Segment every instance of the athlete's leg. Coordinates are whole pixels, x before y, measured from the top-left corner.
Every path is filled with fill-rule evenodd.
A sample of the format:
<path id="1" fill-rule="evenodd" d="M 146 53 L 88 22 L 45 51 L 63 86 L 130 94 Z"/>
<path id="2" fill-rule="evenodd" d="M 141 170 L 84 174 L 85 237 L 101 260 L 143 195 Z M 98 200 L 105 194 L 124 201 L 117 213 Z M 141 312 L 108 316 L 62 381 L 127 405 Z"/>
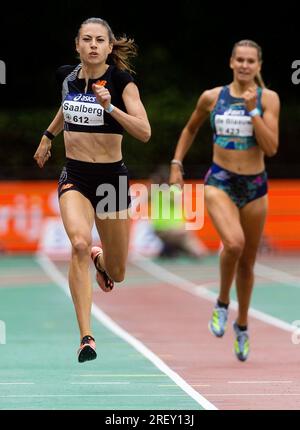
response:
<path id="1" fill-rule="evenodd" d="M 205 201 L 207 210 L 217 231 L 219 234 L 224 246 L 220 256 L 220 289 L 219 300 L 223 303 L 228 304 L 230 299 L 229 298 L 230 290 L 235 274 L 237 263 L 243 251 L 245 242 L 244 235 L 241 225 L 240 220 L 239 210 L 225 191 L 219 189 L 213 186 L 205 185 Z"/>
<path id="2" fill-rule="evenodd" d="M 258 248 L 262 234 L 266 217 L 268 204 L 267 195 L 266 195 L 249 203 L 240 210 L 241 223 L 245 237 L 245 246 L 242 254 L 238 262 L 237 269 L 236 283 L 239 308 L 237 324 L 241 326 L 246 326 L 249 306 L 254 280 L 254 266 Z"/>
<path id="3" fill-rule="evenodd" d="M 100 258 L 100 265 L 108 274 L 113 281 L 120 282 L 124 279 L 126 267 L 126 263 L 128 254 L 130 222 L 128 211 L 124 210 L 122 213 L 126 214 L 126 219 L 99 219 L 96 215 L 95 220 L 96 226 L 98 230 L 102 244 L 103 254 Z"/>
<path id="4" fill-rule="evenodd" d="M 94 221 L 94 211 L 90 201 L 77 191 L 71 190 L 61 195 L 60 200 L 60 209 L 62 218 L 66 232 L 71 242 L 72 248 L 72 252 L 69 270 L 69 284 L 71 293 L 75 308 L 80 331 L 80 339 L 87 335 L 91 335 L 90 318 L 92 299 L 92 286 L 89 269 L 90 261 L 90 256 L 92 240 L 91 232 Z"/>

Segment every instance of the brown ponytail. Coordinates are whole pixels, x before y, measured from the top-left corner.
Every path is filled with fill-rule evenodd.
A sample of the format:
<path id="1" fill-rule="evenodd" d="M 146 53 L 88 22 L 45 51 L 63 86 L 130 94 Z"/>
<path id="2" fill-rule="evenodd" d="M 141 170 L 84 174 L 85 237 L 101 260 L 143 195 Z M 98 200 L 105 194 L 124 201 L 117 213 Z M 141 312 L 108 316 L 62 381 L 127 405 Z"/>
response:
<path id="1" fill-rule="evenodd" d="M 132 73 L 135 73 L 130 63 L 130 58 L 137 56 L 137 47 L 133 39 L 129 39 L 125 36 L 117 39 L 114 39 L 113 44 L 113 49 L 110 55 L 115 65 L 121 70 L 127 70 Z"/>

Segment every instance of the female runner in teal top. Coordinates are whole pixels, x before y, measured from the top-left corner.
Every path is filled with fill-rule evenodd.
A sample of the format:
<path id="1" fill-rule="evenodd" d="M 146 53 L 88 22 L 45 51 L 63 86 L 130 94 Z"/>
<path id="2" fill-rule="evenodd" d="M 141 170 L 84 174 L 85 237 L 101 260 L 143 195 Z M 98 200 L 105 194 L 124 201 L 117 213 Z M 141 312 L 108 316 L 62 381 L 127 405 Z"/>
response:
<path id="1" fill-rule="evenodd" d="M 238 360 L 245 361 L 249 356 L 248 312 L 254 281 L 254 267 L 257 251 L 263 231 L 267 210 L 267 177 L 264 160 L 265 155 L 270 157 L 276 154 L 278 146 L 280 100 L 276 92 L 266 89 L 260 74 L 262 62 L 262 51 L 258 44 L 250 40 L 242 40 L 234 45 L 230 61 L 230 66 L 233 72 L 233 81 L 228 85 L 207 90 L 202 93 L 192 114 L 180 136 L 171 165 L 170 183 L 183 184 L 182 170 L 182 161 L 193 142 L 199 129 L 209 116 L 214 133 L 213 142 L 213 162 L 205 177 L 205 201 L 208 212 L 223 244 L 223 248 L 220 257 L 220 293 L 209 324 L 209 329 L 215 336 L 220 337 L 224 335 L 227 324 L 231 285 L 235 278 L 238 302 L 238 314 L 233 326 L 235 334 L 234 350 Z"/>

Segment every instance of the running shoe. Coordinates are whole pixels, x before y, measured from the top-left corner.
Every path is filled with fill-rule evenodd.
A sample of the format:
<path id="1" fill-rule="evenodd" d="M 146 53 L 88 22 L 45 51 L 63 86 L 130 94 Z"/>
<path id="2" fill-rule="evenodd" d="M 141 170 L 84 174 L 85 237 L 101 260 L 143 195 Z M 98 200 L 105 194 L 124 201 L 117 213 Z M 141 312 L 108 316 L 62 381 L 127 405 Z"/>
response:
<path id="1" fill-rule="evenodd" d="M 110 278 L 106 272 L 98 267 L 98 258 L 103 252 L 102 248 L 95 246 L 93 246 L 91 252 L 91 257 L 94 263 L 97 272 L 96 273 L 96 279 L 97 283 L 101 289 L 105 292 L 109 292 L 113 289 L 114 285 L 114 281 Z"/>
<path id="2" fill-rule="evenodd" d="M 224 335 L 227 325 L 228 313 L 228 309 L 216 305 L 213 310 L 212 318 L 209 322 L 208 326 L 211 333 L 217 337 L 221 337 Z"/>
<path id="3" fill-rule="evenodd" d="M 233 327 L 236 337 L 234 344 L 234 351 L 237 358 L 241 361 L 246 361 L 248 357 L 250 349 L 249 342 L 249 338 L 248 331 L 244 330 L 240 330 L 236 322 L 234 320 Z"/>
<path id="4" fill-rule="evenodd" d="M 96 346 L 95 339 L 91 336 L 87 335 L 82 338 L 80 346 L 78 350 L 78 360 L 79 362 L 83 362 L 92 360 L 96 359 L 97 356 L 96 351 Z"/>

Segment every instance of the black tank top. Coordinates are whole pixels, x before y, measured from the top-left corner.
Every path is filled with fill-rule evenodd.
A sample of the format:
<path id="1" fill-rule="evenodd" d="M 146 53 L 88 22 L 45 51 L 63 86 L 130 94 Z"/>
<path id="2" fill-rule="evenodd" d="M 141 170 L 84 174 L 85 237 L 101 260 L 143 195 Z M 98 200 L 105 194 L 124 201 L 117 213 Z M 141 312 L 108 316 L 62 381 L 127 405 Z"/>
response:
<path id="1" fill-rule="evenodd" d="M 104 86 L 108 89 L 111 95 L 111 103 L 122 110 L 127 112 L 122 97 L 123 91 L 127 84 L 134 81 L 132 76 L 126 71 L 122 71 L 114 65 L 110 65 L 105 73 L 101 76 L 95 79 L 89 79 L 87 90 L 85 93 L 86 80 L 78 78 L 78 74 L 81 69 L 81 63 L 75 66 L 67 65 L 59 67 L 56 74 L 59 87 L 62 92 L 62 106 L 64 117 L 64 130 L 69 131 L 97 133 L 106 133 L 123 134 L 124 129 L 110 114 L 105 112 L 103 108 L 97 101 L 92 89 L 92 84 L 98 81 L 103 81 Z"/>

